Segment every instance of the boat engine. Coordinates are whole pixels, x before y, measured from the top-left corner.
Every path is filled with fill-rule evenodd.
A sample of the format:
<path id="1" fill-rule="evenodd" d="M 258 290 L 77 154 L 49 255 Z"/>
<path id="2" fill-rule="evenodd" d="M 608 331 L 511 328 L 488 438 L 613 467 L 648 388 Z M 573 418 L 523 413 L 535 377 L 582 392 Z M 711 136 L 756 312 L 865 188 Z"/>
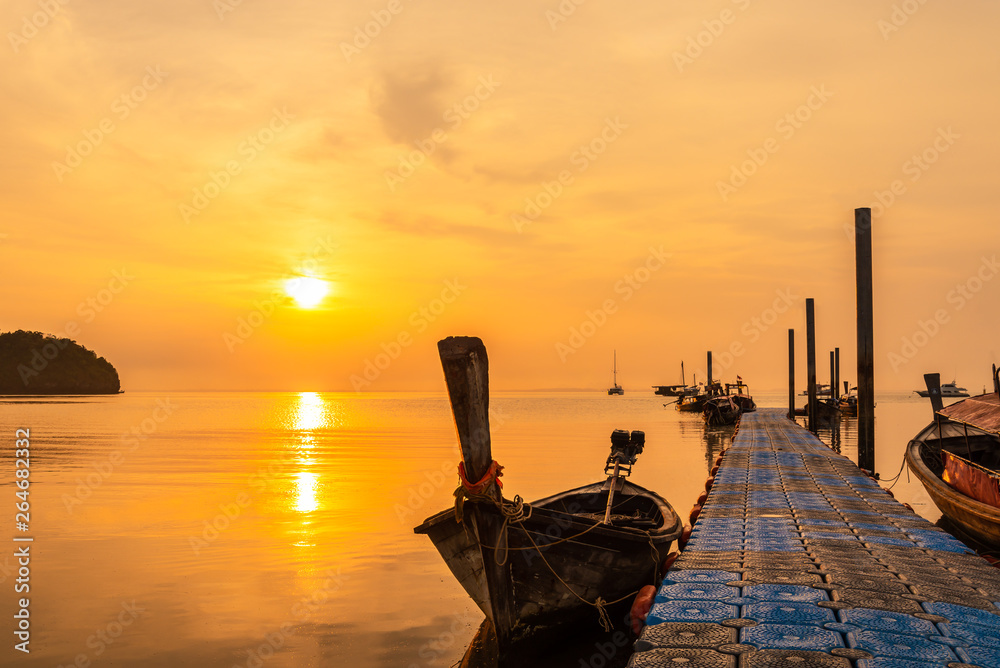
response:
<path id="1" fill-rule="evenodd" d="M 617 462 L 618 471 L 626 476 L 630 474 L 630 469 L 644 449 L 645 435 L 643 431 L 635 430 L 630 433 L 626 430 L 615 429 L 611 436 L 611 452 L 606 462 L 605 473 L 607 474 L 613 471 Z"/>

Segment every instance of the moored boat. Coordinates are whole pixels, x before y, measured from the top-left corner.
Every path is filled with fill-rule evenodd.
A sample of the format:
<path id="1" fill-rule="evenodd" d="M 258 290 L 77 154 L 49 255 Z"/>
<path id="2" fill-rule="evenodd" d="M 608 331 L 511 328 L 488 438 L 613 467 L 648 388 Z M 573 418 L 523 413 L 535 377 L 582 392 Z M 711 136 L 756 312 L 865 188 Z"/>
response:
<path id="1" fill-rule="evenodd" d="M 683 529 L 680 519 L 669 503 L 658 494 L 623 479 L 612 496 L 613 508 L 609 524 L 603 524 L 610 486 L 605 480 L 556 494 L 525 505 L 525 519 L 508 525 L 506 539 L 499 551 L 509 562 L 513 591 L 516 638 L 544 628 L 566 623 L 587 615 L 598 618 L 592 604 L 599 599 L 610 602 L 631 596 L 644 585 L 658 584 L 658 568 Z M 491 597 L 484 574 L 480 544 L 465 524 L 456 522 L 454 509 L 449 508 L 425 520 L 414 532 L 429 536 L 459 583 L 488 618 L 492 618 Z M 502 517 L 496 507 L 485 507 L 486 512 Z"/>
<path id="2" fill-rule="evenodd" d="M 413 531 L 428 536 L 460 584 L 485 614 L 496 633 L 501 654 L 514 643 L 540 630 L 568 622 L 590 613 L 593 619 L 607 620 L 603 606 L 630 599 L 642 586 L 659 584 L 659 568 L 683 528 L 680 517 L 663 497 L 625 479 L 645 444 L 644 432 L 616 430 L 612 435 L 612 449 L 604 468 L 608 479 L 561 492 L 529 504 L 503 498 L 499 479 L 502 469 L 492 457 L 489 437 L 487 359 L 481 340 L 468 337 L 450 337 L 438 343 L 463 454 L 455 505 L 428 518 Z"/>
<path id="3" fill-rule="evenodd" d="M 704 407 L 705 403 L 709 398 L 707 394 L 700 394 L 698 395 L 682 397 L 675 405 L 676 410 L 684 412 L 702 412 Z"/>
<path id="4" fill-rule="evenodd" d="M 995 392 L 973 397 L 946 407 L 941 406 L 940 395 L 935 396 L 936 380 L 928 379 L 928 394 L 935 403 L 935 419 L 909 442 L 905 454 L 907 466 L 920 481 L 937 507 L 957 528 L 992 548 L 1000 548 L 1000 428 L 1000 388 L 995 376 Z"/>
<path id="5" fill-rule="evenodd" d="M 703 416 L 706 423 L 710 426 L 730 425 L 735 423 L 742 414 L 742 410 L 732 396 L 719 396 L 707 400 L 703 408 Z"/>
<path id="6" fill-rule="evenodd" d="M 742 413 L 753 412 L 756 410 L 756 404 L 749 392 L 749 386 L 744 382 L 740 376 L 737 376 L 737 383 L 726 383 L 726 394 L 731 397 L 736 404 L 740 409 Z"/>
<path id="7" fill-rule="evenodd" d="M 839 398 L 839 407 L 842 414 L 851 417 L 857 417 L 858 411 L 858 398 L 856 392 L 857 388 L 850 388 L 848 382 L 844 380 L 844 387 L 845 393 Z"/>
<path id="8" fill-rule="evenodd" d="M 681 384 L 652 386 L 654 389 L 654 394 L 661 396 L 675 396 L 679 397 L 688 396 L 693 396 L 699 394 L 700 390 L 696 381 L 691 385 L 687 385 L 684 370 L 684 364 L 682 360 L 681 365 Z"/>

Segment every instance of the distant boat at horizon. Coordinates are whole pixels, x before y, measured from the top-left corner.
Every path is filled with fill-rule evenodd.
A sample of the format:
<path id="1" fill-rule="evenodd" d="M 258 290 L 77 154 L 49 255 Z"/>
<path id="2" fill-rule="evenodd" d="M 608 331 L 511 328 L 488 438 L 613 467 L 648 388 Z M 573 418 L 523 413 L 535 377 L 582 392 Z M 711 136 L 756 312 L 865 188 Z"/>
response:
<path id="1" fill-rule="evenodd" d="M 832 394 L 830 386 L 831 385 L 818 383 L 816 385 L 816 396 L 820 397 L 823 396 L 831 396 Z M 804 390 L 799 393 L 799 396 L 807 396 L 809 391 Z"/>
<path id="2" fill-rule="evenodd" d="M 617 374 L 616 355 L 616 351 L 614 351 L 613 364 L 613 386 L 607 390 L 608 395 L 623 395 L 624 391 L 622 387 L 617 382 Z"/>
<path id="3" fill-rule="evenodd" d="M 690 386 L 686 384 L 684 369 L 684 362 L 681 360 L 681 384 L 652 386 L 654 389 L 654 394 L 661 396 L 675 396 L 679 397 L 688 396 L 695 396 L 701 392 L 696 382 Z"/>
<path id="4" fill-rule="evenodd" d="M 940 386 L 942 397 L 954 397 L 961 398 L 970 396 L 966 388 L 961 387 L 957 387 L 957 383 L 954 379 L 951 383 L 945 383 Z M 916 390 L 915 392 L 920 396 L 925 398 L 929 396 L 929 392 L 926 390 Z"/>

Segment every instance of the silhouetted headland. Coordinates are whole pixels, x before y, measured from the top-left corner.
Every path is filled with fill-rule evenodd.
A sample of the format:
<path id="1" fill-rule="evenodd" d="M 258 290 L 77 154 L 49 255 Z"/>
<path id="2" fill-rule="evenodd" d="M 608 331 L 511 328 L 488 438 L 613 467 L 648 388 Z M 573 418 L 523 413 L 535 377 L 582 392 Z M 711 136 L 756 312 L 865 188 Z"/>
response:
<path id="1" fill-rule="evenodd" d="M 19 330 L 0 334 L 0 395 L 78 394 L 114 394 L 120 392 L 119 376 L 113 365 L 104 358 L 71 340 L 41 333 Z"/>

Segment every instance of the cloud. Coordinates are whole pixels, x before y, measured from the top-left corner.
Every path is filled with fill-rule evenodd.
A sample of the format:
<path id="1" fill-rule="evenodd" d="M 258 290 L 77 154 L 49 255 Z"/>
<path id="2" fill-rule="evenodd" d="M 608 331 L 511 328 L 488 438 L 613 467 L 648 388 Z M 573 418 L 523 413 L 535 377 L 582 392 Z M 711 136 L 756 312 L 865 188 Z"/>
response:
<path id="1" fill-rule="evenodd" d="M 442 115 L 447 106 L 445 93 L 451 88 L 453 78 L 440 68 L 431 66 L 413 66 L 382 74 L 373 91 L 374 110 L 389 138 L 399 143 L 408 143 L 428 137 L 436 129 L 444 126 Z"/>

